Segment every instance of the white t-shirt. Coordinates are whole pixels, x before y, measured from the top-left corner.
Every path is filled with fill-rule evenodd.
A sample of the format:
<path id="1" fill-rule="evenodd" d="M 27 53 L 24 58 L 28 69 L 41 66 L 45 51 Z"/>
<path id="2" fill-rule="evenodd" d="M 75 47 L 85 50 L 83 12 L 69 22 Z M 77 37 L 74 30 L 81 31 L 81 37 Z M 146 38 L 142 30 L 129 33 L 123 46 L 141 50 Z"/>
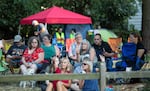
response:
<path id="1" fill-rule="evenodd" d="M 0 48 L 3 48 L 4 46 L 2 40 L 0 40 Z"/>

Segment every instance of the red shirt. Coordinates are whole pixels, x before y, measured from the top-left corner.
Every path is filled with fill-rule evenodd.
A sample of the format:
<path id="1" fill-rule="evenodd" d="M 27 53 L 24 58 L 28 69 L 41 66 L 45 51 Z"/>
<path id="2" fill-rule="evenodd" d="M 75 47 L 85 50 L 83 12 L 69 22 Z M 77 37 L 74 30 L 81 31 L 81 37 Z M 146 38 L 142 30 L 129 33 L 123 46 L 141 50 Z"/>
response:
<path id="1" fill-rule="evenodd" d="M 29 54 L 28 50 L 30 49 L 26 48 L 26 50 L 24 52 L 23 57 L 24 57 L 26 62 L 32 62 L 38 59 L 39 57 L 39 53 L 44 53 L 44 52 L 42 48 L 38 48 L 34 50 L 32 54 Z M 43 61 L 42 59 L 41 62 Z"/>
<path id="2" fill-rule="evenodd" d="M 69 82 L 69 80 L 55 80 L 54 82 L 53 80 L 53 85 L 54 91 L 56 91 L 56 86 L 58 81 L 61 81 L 68 84 Z M 57 74 L 61 74 L 61 69 L 59 68 L 57 68 L 55 72 Z M 69 73 L 71 72 L 66 72 Z"/>

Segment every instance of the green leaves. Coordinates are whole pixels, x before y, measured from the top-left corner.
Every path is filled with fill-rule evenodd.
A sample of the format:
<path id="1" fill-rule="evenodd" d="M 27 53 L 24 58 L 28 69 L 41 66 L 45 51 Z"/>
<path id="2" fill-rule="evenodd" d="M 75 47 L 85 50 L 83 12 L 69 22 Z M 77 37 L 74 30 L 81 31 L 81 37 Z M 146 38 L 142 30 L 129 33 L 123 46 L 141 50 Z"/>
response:
<path id="1" fill-rule="evenodd" d="M 137 6 L 135 0 L 0 0 L 0 26 L 3 27 L 7 27 L 5 28 L 9 30 L 10 28 L 14 30 L 18 30 L 17 28 L 19 25 L 19 21 L 23 18 L 25 17 L 41 11 L 42 10 L 41 7 L 48 8 L 49 8 L 55 5 L 61 7 L 65 8 L 84 15 L 91 16 L 92 20 L 93 20 L 93 24 L 101 24 L 102 27 L 113 29 L 118 27 L 123 28 L 125 27 L 121 24 L 124 24 L 127 19 L 132 15 L 134 15 L 137 11 Z"/>

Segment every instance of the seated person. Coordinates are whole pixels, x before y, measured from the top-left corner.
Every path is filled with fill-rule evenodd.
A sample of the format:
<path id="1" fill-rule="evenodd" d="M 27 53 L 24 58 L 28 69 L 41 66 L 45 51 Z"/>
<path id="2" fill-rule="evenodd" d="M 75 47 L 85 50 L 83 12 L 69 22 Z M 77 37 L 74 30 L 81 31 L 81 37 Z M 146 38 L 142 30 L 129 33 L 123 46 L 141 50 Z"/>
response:
<path id="1" fill-rule="evenodd" d="M 42 67 L 42 71 L 48 71 L 46 70 L 49 66 L 50 64 L 51 66 L 51 59 L 54 55 L 55 56 L 59 57 L 60 55 L 60 51 L 58 47 L 52 44 L 51 43 L 51 35 L 47 34 L 43 36 L 43 45 L 42 43 L 41 48 L 43 48 L 44 52 L 44 62 Z"/>
<path id="2" fill-rule="evenodd" d="M 84 39 L 83 38 L 81 45 L 81 47 L 79 51 L 77 51 L 77 60 L 78 64 L 82 65 L 81 64 L 83 63 L 81 63 L 84 57 L 87 57 L 85 56 L 89 57 L 91 62 L 92 62 L 95 70 L 95 68 L 99 68 L 97 65 L 97 59 L 95 49 L 92 47 L 91 46 L 88 40 Z"/>
<path id="3" fill-rule="evenodd" d="M 129 42 L 136 44 L 136 57 L 144 61 L 145 60 L 144 57 L 145 52 L 146 54 L 146 49 L 145 49 L 143 44 L 141 43 L 142 41 L 140 36 L 136 33 L 130 33 L 129 37 L 130 41 Z M 129 65 L 133 67 L 133 65 L 136 63 L 129 63 Z M 141 65 L 142 67 L 142 64 L 138 64 Z"/>
<path id="4" fill-rule="evenodd" d="M 62 58 L 60 63 L 60 67 L 59 64 L 59 59 L 56 57 L 54 57 L 53 60 L 53 67 L 54 73 L 59 74 L 69 74 L 71 71 L 72 67 L 70 63 L 68 58 Z M 48 82 L 47 85 L 46 91 L 68 91 L 68 88 L 70 88 L 71 82 L 71 80 L 54 80 L 56 81 Z"/>
<path id="5" fill-rule="evenodd" d="M 82 34 L 79 32 L 78 31 L 75 35 L 75 42 L 71 44 L 70 49 L 69 47 L 68 55 L 70 59 L 71 63 L 74 67 L 75 69 L 78 65 L 79 66 L 77 58 L 77 51 L 79 51 L 81 47 L 81 44 L 83 39 L 82 38 Z"/>
<path id="6" fill-rule="evenodd" d="M 26 73 L 28 68 L 29 68 L 33 69 L 34 73 L 39 69 L 40 71 L 42 67 L 42 63 L 44 60 L 44 52 L 42 48 L 40 48 L 40 42 L 37 37 L 33 36 L 34 37 L 30 37 L 28 43 L 28 49 L 27 47 L 23 55 L 22 60 L 22 65 L 20 66 L 21 70 L 21 71 L 24 75 Z"/>
<path id="7" fill-rule="evenodd" d="M 106 67 L 107 67 L 107 71 L 114 71 L 113 67 L 112 69 L 113 61 L 112 63 L 112 58 L 115 54 L 112 50 L 108 43 L 103 41 L 101 38 L 101 34 L 95 34 L 94 39 L 94 44 L 92 45 L 94 48 L 96 52 L 96 54 L 98 61 L 102 61 L 100 57 L 103 56 L 105 57 Z"/>
<path id="8" fill-rule="evenodd" d="M 93 80 L 89 79 L 87 80 L 79 80 L 79 86 L 81 90 L 82 88 L 82 91 L 99 91 L 98 80 L 96 79 L 91 79 Z M 93 73 L 93 63 L 91 62 L 89 57 L 85 57 L 83 60 L 82 65 L 82 74 Z"/>
<path id="9" fill-rule="evenodd" d="M 10 70 L 13 74 L 14 72 L 13 67 L 15 66 L 20 67 L 20 61 L 22 57 L 24 50 L 28 47 L 26 46 L 22 43 L 22 37 L 20 35 L 16 35 L 14 38 L 14 44 L 11 46 L 6 54 L 6 61 L 9 65 Z"/>
<path id="10" fill-rule="evenodd" d="M 146 52 L 146 50 L 141 42 L 141 40 L 140 36 L 136 33 L 130 33 L 129 38 L 129 43 L 125 43 L 122 48 L 122 60 L 121 62 L 117 62 L 116 65 L 117 70 L 122 71 L 122 70 L 126 70 L 126 67 L 129 67 L 133 70 L 140 70 L 144 63 L 144 55 Z"/>

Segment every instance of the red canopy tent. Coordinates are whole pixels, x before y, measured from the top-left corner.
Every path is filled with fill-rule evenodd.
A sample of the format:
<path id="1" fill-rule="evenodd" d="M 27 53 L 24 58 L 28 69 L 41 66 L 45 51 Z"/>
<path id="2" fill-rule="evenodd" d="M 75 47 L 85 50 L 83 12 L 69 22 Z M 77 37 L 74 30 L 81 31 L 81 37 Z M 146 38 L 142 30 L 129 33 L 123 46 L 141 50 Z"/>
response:
<path id="1" fill-rule="evenodd" d="M 22 25 L 27 24 L 32 24 L 32 20 L 37 20 L 42 23 L 55 24 L 91 24 L 92 22 L 90 17 L 84 16 L 73 12 L 68 10 L 66 10 L 62 8 L 54 6 L 54 7 L 47 9 L 43 11 L 39 12 L 35 14 L 22 19 L 20 22 Z"/>

